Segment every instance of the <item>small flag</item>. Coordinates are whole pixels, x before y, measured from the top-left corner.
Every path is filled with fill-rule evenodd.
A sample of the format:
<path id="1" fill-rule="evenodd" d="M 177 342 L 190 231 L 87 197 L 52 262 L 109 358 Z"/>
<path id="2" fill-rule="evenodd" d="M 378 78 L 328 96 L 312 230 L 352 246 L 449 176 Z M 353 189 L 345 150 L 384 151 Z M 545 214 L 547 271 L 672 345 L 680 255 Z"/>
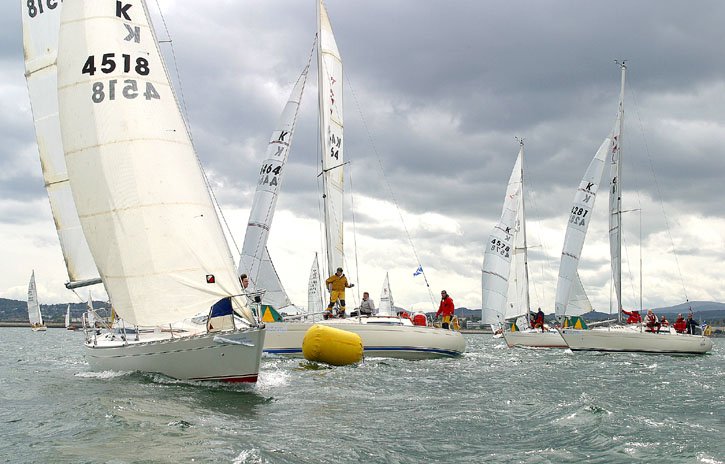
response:
<path id="1" fill-rule="evenodd" d="M 414 277 L 419 275 L 423 273 L 422 265 L 419 265 L 417 269 L 413 274 Z"/>
<path id="2" fill-rule="evenodd" d="M 212 284 L 215 283 L 215 276 L 212 274 L 208 275 L 206 275 L 206 281 L 208 284 Z"/>

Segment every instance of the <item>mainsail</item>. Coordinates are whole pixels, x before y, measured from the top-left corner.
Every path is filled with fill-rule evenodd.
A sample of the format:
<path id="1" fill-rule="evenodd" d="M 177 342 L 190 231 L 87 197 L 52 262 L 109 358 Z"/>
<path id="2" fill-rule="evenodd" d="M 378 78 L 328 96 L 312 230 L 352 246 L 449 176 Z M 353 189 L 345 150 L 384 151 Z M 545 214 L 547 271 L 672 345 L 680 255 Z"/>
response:
<path id="1" fill-rule="evenodd" d="M 621 86 L 617 117 L 613 132 L 610 160 L 610 183 L 609 206 L 609 231 L 610 245 L 611 267 L 618 311 L 621 315 L 622 307 L 621 274 L 621 219 L 622 207 L 621 184 L 621 173 L 620 169 L 621 159 L 622 133 L 624 114 L 624 92 L 626 68 L 625 63 L 621 63 Z"/>
<path id="2" fill-rule="evenodd" d="M 379 305 L 378 314 L 382 316 L 395 316 L 396 314 L 394 304 L 394 300 L 390 288 L 389 280 L 389 276 L 386 271 L 386 276 L 382 287 Z"/>
<path id="3" fill-rule="evenodd" d="M 323 186 L 325 237 L 327 264 L 326 275 L 332 274 L 339 267 L 344 266 L 343 229 L 343 191 L 344 187 L 343 124 L 343 80 L 342 63 L 327 12 L 322 0 L 318 0 L 318 96 L 322 177 Z"/>
<path id="4" fill-rule="evenodd" d="M 567 227 L 560 264 L 555 299 L 555 312 L 557 316 L 572 315 L 567 307 L 571 294 L 574 281 L 578 279 L 578 265 L 599 186 L 601 182 L 605 160 L 611 144 L 610 138 L 606 138 L 590 163 L 575 195 Z"/>
<path id="5" fill-rule="evenodd" d="M 97 270 L 84 236 L 71 192 L 64 157 L 58 112 L 57 83 L 57 68 L 56 63 L 62 2 L 48 2 L 46 8 L 21 0 L 24 54 L 27 84 L 33 115 L 37 142 L 44 180 L 69 279 L 67 286 L 71 288 L 100 282 Z"/>
<path id="6" fill-rule="evenodd" d="M 241 285 L 203 174 L 178 106 L 150 23 L 148 10 L 142 0 L 111 1 L 81 0 L 65 3 L 61 18 L 58 58 L 58 95 L 60 122 L 66 164 L 76 206 L 85 237 L 116 312 L 129 323 L 140 326 L 156 326 L 190 318 L 225 298 L 231 298 L 234 306 L 251 324 L 255 324 L 253 316 L 240 296 Z"/>
<path id="7" fill-rule="evenodd" d="M 309 64 L 300 75 L 280 118 L 278 129 L 273 132 L 268 146 L 265 159 L 261 167 L 254 199 L 246 231 L 238 269 L 239 275 L 246 273 L 250 280 L 250 290 L 265 290 L 262 303 L 273 307 L 278 310 L 292 304 L 273 265 L 267 249 L 267 243 L 282 180 L 283 171 L 288 158 L 299 107 L 309 70 Z"/>
<path id="8" fill-rule="evenodd" d="M 31 326 L 36 327 L 43 325 L 43 320 L 38 300 L 37 293 L 34 271 L 33 271 L 29 282 L 28 293 L 28 298 L 27 302 L 29 321 Z"/>
<path id="9" fill-rule="evenodd" d="M 501 326 L 507 314 L 507 305 L 509 290 L 512 258 L 515 251 L 515 236 L 518 231 L 517 213 L 522 206 L 522 180 L 523 144 L 521 147 L 508 182 L 502 213 L 499 221 L 491 232 L 486 243 L 482 268 L 482 318 L 484 323 L 497 326 Z"/>

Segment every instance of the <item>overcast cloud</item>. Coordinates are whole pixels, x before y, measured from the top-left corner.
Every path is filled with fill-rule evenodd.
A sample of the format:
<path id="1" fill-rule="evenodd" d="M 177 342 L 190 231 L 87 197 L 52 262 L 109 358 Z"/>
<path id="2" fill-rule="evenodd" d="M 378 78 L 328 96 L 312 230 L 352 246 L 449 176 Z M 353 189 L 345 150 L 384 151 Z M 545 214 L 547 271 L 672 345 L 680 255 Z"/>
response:
<path id="1" fill-rule="evenodd" d="M 435 294 L 445 287 L 459 306 L 480 307 L 480 272 L 484 241 L 500 215 L 504 192 L 518 149 L 516 135 L 526 139 L 527 205 L 533 303 L 551 311 L 568 209 L 585 168 L 615 121 L 620 75 L 614 59 L 628 59 L 623 180 L 625 209 L 642 208 L 644 307 L 673 305 L 688 299 L 725 301 L 721 275 L 725 275 L 725 207 L 718 188 L 725 178 L 725 61 L 723 57 L 725 3 L 718 1 L 540 1 L 328 0 L 327 7 L 344 64 L 346 157 L 351 163 L 347 202 L 356 212 L 347 216 L 346 245 L 347 275 L 377 300 L 386 270 L 398 305 L 406 307 L 430 299 L 422 278 L 411 276 L 418 264 L 407 230 Z M 251 0 L 219 2 L 160 0 L 175 54 L 183 96 L 198 153 L 213 183 L 236 242 L 240 245 L 266 144 L 293 85 L 309 58 L 316 27 L 314 0 Z M 0 297 L 24 299 L 31 269 L 35 269 L 42 303 L 74 300 L 63 287 L 66 276 L 43 186 L 23 71 L 20 12 L 16 2 L 0 4 L 0 208 Z M 306 304 L 307 276 L 314 253 L 320 249 L 317 173 L 317 125 L 316 78 L 309 79 L 270 239 L 270 252 L 294 302 Z M 606 198 L 601 197 L 590 229 L 581 264 L 582 278 L 597 310 L 609 309 L 609 267 Z M 639 304 L 639 213 L 625 214 L 625 306 Z M 157 22 L 158 36 L 168 35 Z M 169 44 L 161 46 L 171 60 Z M 396 198 L 404 222 L 390 196 Z"/>

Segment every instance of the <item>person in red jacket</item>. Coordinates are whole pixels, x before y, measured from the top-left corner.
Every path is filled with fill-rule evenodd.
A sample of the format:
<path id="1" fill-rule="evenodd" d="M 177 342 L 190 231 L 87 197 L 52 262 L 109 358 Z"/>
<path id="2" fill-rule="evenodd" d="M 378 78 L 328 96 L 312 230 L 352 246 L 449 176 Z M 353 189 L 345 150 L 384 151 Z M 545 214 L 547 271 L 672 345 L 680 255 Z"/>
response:
<path id="1" fill-rule="evenodd" d="M 634 310 L 630 312 L 625 310 L 622 310 L 623 314 L 629 316 L 626 322 L 628 324 L 632 324 L 641 323 L 642 319 L 641 315 L 638 310 Z"/>
<path id="2" fill-rule="evenodd" d="M 685 333 L 687 328 L 687 324 L 682 314 L 680 313 L 677 317 L 676 321 L 674 322 L 673 326 L 677 333 Z"/>
<path id="3" fill-rule="evenodd" d="M 437 318 L 442 316 L 442 328 L 449 329 L 451 320 L 454 314 L 454 304 L 452 299 L 444 289 L 441 293 L 441 302 L 438 310 L 436 314 Z"/>

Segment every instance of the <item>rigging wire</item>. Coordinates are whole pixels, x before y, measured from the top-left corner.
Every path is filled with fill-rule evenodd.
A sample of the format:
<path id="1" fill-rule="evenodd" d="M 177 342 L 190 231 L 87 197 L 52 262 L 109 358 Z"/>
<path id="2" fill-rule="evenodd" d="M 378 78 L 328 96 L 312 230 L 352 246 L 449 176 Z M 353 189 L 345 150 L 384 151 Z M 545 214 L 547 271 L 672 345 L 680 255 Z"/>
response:
<path id="1" fill-rule="evenodd" d="M 352 169 L 348 169 L 348 176 L 350 184 L 351 213 L 352 217 L 353 225 L 353 245 L 355 260 L 355 266 L 356 274 L 359 280 L 360 275 L 359 270 L 358 250 L 357 245 L 357 240 L 356 221 L 355 216 L 354 197 L 352 181 Z M 359 299 L 360 301 L 360 287 L 359 285 L 356 294 L 357 300 L 355 300 L 355 305 Z"/>
<path id="2" fill-rule="evenodd" d="M 354 101 L 367 135 L 370 144 L 375 155 L 381 171 L 383 180 L 386 186 L 400 218 L 407 239 L 413 251 L 414 256 L 418 265 L 418 269 L 422 269 L 422 273 L 434 310 L 436 306 L 436 301 L 431 289 L 427 276 L 420 260 L 419 255 L 412 240 L 411 236 L 406 224 L 400 207 L 391 185 L 386 175 L 384 167 L 378 150 L 372 138 L 371 131 L 363 114 L 361 108 L 357 95 L 351 83 L 351 81 L 347 73 L 344 74 Z"/>
<path id="3" fill-rule="evenodd" d="M 647 156 L 657 192 L 661 209 L 664 217 L 668 235 L 671 244 L 676 266 L 682 287 L 686 302 L 689 302 L 689 300 L 683 276 L 680 267 L 679 260 L 671 230 L 668 217 L 665 210 L 662 192 L 658 182 L 647 140 L 645 136 L 644 127 L 638 108 L 637 100 L 635 92 L 630 86 L 631 91 L 635 105 L 635 111 L 642 135 Z"/>

